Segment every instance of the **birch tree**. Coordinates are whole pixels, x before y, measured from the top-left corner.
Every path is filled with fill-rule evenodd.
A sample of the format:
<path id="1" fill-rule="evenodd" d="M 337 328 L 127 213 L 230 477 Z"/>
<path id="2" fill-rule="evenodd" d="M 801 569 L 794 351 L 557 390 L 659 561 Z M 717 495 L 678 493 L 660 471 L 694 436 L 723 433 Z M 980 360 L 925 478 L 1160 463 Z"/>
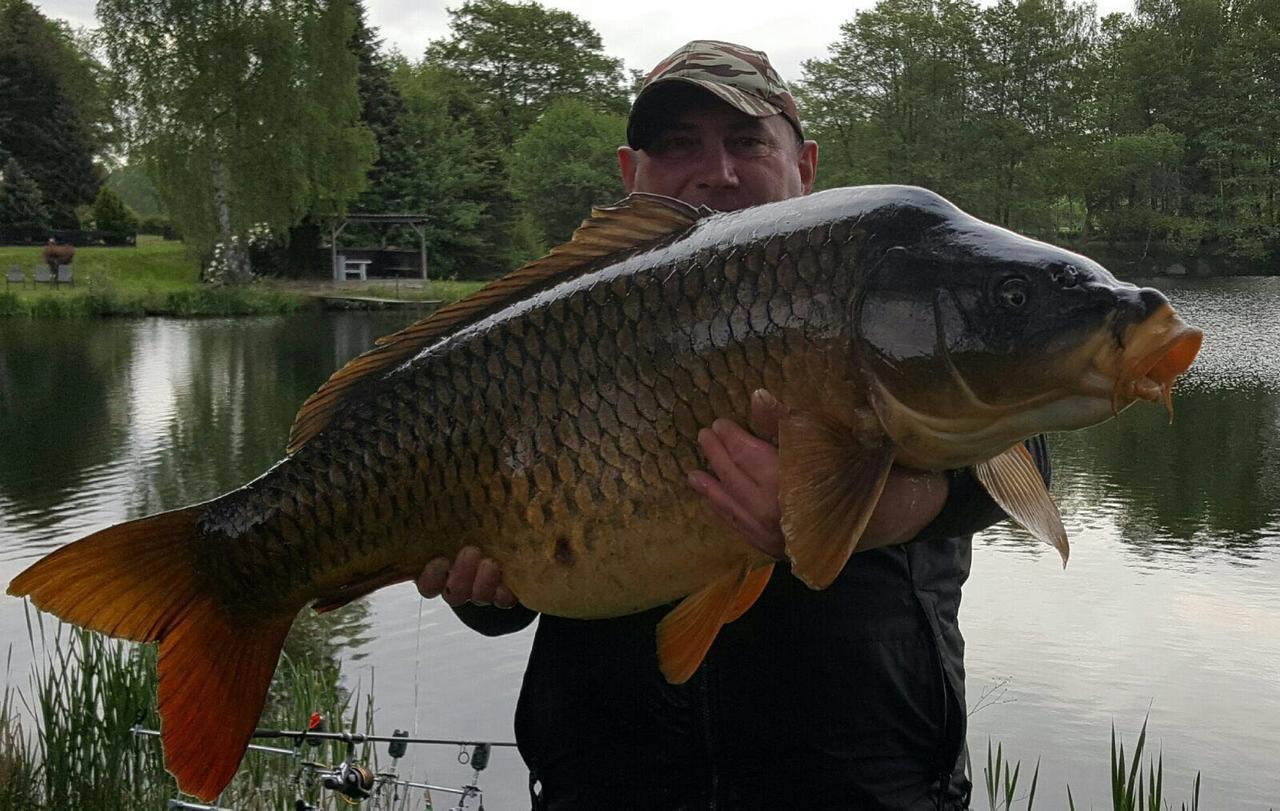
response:
<path id="1" fill-rule="evenodd" d="M 309 215 L 337 214 L 363 187 L 376 150 L 371 132 L 360 121 L 356 58 L 347 46 L 355 24 L 349 0 L 99 0 L 98 9 L 108 58 L 120 85 L 132 155 L 144 158 L 168 211 L 188 241 L 208 256 L 217 242 L 224 247 L 226 281 L 239 282 L 250 278 L 251 270 L 242 235 L 254 224 L 264 223 L 280 234 Z"/>

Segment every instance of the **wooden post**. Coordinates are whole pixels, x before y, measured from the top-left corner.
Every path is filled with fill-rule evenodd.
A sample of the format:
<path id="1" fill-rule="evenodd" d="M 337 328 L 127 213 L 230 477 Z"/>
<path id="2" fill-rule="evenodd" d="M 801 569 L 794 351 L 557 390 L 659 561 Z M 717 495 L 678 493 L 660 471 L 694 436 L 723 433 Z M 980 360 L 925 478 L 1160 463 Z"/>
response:
<path id="1" fill-rule="evenodd" d="M 428 269 L 426 248 L 425 241 L 425 224 L 422 222 L 414 222 L 410 224 L 419 237 L 420 243 L 420 257 L 421 277 L 423 281 L 429 281 L 428 276 Z"/>
<path id="2" fill-rule="evenodd" d="M 334 279 L 344 279 L 345 277 L 339 274 L 337 266 L 337 251 L 336 242 L 338 237 L 343 231 L 347 224 L 347 219 L 336 214 L 331 222 L 331 277 Z"/>

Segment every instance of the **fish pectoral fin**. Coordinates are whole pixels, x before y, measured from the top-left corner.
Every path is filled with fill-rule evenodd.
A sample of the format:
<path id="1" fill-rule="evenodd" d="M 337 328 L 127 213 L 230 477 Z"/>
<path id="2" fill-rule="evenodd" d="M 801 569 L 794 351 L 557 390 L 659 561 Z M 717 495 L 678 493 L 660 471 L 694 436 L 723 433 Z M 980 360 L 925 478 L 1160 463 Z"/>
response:
<path id="1" fill-rule="evenodd" d="M 852 428 L 832 418 L 805 412 L 793 412 L 780 422 L 779 440 L 782 528 L 793 573 L 814 590 L 826 588 L 835 579 L 855 549 L 881 495 L 894 458 L 894 449 L 887 437 L 862 439 Z"/>
<path id="2" fill-rule="evenodd" d="M 326 613 L 348 604 L 381 588 L 397 583 L 413 580 L 421 573 L 421 567 L 388 566 L 362 579 L 344 585 L 337 591 L 321 595 L 313 603 L 313 610 L 317 613 Z"/>
<path id="3" fill-rule="evenodd" d="M 1065 568 L 1069 554 L 1069 542 L 1058 510 L 1030 453 L 1024 444 L 1020 443 L 997 456 L 974 466 L 975 475 L 993 499 L 1011 518 L 1037 538 L 1058 550 Z"/>
<path id="4" fill-rule="evenodd" d="M 744 561 L 696 592 L 689 595 L 658 624 L 657 631 L 657 653 L 660 669 L 667 681 L 672 684 L 682 684 L 690 678 L 700 665 L 722 626 L 740 616 L 758 597 L 768 579 L 770 566 L 751 572 L 749 561 Z"/>

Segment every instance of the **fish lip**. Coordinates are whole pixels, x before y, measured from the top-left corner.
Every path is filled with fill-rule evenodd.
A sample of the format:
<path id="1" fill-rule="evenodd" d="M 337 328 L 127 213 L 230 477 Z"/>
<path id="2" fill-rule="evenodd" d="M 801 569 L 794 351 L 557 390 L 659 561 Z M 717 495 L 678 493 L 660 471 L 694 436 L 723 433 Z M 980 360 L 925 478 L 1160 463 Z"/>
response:
<path id="1" fill-rule="evenodd" d="M 1112 395 L 1113 410 L 1117 412 L 1124 406 L 1139 398 L 1153 402 L 1163 401 L 1172 418 L 1171 390 L 1174 380 L 1191 366 L 1202 344 L 1203 332 L 1182 322 L 1176 315 L 1170 305 L 1166 304 L 1147 319 L 1133 326 L 1143 328 L 1142 334 L 1133 336 L 1119 373 L 1116 377 Z"/>

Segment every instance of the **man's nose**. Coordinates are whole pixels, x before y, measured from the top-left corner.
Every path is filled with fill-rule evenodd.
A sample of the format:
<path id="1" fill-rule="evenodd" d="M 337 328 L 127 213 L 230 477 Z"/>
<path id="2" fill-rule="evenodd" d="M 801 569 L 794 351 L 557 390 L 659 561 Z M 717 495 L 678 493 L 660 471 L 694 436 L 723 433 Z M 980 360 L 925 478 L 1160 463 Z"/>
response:
<path id="1" fill-rule="evenodd" d="M 717 188 L 735 187 L 739 184 L 733 157 L 723 145 L 718 145 L 711 149 L 705 150 L 701 164 L 700 178 L 700 185 Z"/>

